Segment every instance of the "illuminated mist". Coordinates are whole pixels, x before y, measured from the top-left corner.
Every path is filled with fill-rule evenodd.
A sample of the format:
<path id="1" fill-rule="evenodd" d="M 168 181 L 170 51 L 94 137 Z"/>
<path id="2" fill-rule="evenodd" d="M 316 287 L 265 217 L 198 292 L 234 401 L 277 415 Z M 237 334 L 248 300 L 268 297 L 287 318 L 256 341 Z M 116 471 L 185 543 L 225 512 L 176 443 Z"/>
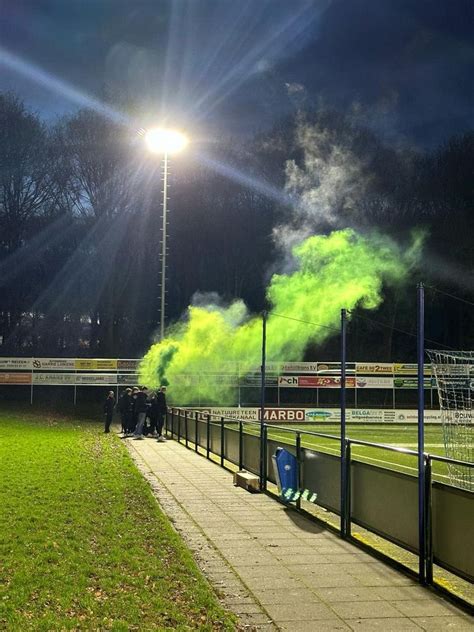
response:
<path id="1" fill-rule="evenodd" d="M 338 327 L 341 308 L 354 309 L 357 305 L 367 309 L 375 309 L 382 300 L 381 292 L 383 283 L 399 283 L 403 281 L 419 250 L 420 240 L 415 238 L 410 249 L 404 253 L 393 241 L 380 235 L 362 236 L 350 229 L 331 232 L 328 236 L 311 236 L 292 249 L 297 268 L 291 274 L 274 274 L 267 289 L 267 299 L 271 309 L 267 323 L 267 356 L 269 361 L 294 361 L 302 359 L 306 346 L 311 342 L 321 342 L 333 332 L 326 327 Z M 184 320 L 170 327 L 164 340 L 152 346 L 140 364 L 140 380 L 154 389 L 161 384 L 170 384 L 173 401 L 177 403 L 196 401 L 200 398 L 208 403 L 231 404 L 235 401 L 236 389 L 206 378 L 206 374 L 223 373 L 225 362 L 239 362 L 240 374 L 244 374 L 260 364 L 262 337 L 261 317 L 249 315 L 245 304 L 239 300 L 226 307 L 211 304 L 204 307 L 190 306 Z M 182 380 L 182 374 L 200 376 L 199 380 Z M 290 318 L 316 323 L 320 326 L 297 322 Z"/>

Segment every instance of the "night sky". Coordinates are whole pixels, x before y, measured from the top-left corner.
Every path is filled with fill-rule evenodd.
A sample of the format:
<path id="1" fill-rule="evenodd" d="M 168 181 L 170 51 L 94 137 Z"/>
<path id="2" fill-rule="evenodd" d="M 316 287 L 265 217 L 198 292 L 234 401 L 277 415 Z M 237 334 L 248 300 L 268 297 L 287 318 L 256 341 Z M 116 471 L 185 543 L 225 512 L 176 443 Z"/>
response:
<path id="1" fill-rule="evenodd" d="M 474 1 L 465 0 L 173 0 L 0 0 L 0 90 L 14 91 L 46 119 L 53 120 L 88 103 L 65 97 L 56 83 L 54 89 L 38 82 L 38 68 L 85 94 L 104 100 L 144 121 L 160 119 L 165 113 L 169 121 L 192 128 L 200 125 L 239 134 L 250 134 L 269 126 L 294 108 L 321 104 L 351 113 L 357 121 L 373 126 L 388 139 L 432 146 L 449 136 L 472 127 L 472 81 L 474 61 Z M 12 59 L 23 62 L 21 73 L 12 67 Z"/>

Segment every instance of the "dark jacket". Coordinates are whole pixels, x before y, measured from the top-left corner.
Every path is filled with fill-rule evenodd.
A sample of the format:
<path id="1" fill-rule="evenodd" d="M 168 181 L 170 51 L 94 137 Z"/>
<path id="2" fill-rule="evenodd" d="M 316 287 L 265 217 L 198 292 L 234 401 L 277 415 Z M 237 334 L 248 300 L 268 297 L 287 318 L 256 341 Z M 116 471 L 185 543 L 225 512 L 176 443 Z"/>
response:
<path id="1" fill-rule="evenodd" d="M 119 411 L 124 414 L 133 411 L 134 401 L 131 394 L 125 392 L 121 396 L 119 400 L 118 407 Z"/>
<path id="2" fill-rule="evenodd" d="M 134 412 L 137 413 L 146 413 L 147 411 L 147 395 L 145 392 L 141 391 L 135 395 L 135 401 Z"/>
<path id="3" fill-rule="evenodd" d="M 164 392 L 160 391 L 156 394 L 156 403 L 157 411 L 162 414 L 166 413 L 167 409 L 166 396 Z"/>
<path id="4" fill-rule="evenodd" d="M 105 400 L 103 409 L 104 413 L 109 415 L 113 414 L 113 412 L 115 405 L 115 399 L 113 398 L 107 397 L 107 399 Z"/>

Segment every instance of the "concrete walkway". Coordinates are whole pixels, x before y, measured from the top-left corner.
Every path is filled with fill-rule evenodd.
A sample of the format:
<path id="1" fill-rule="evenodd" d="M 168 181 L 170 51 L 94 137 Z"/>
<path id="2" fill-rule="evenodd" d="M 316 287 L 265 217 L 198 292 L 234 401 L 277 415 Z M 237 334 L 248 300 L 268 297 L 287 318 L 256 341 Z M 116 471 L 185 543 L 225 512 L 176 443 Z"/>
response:
<path id="1" fill-rule="evenodd" d="M 351 630 L 381 630 L 385 632 L 407 630 L 474 630 L 473 619 L 437 595 L 417 585 L 414 581 L 314 523 L 263 494 L 252 494 L 233 486 L 232 474 L 174 441 L 159 443 L 153 440 L 135 441 L 126 439 L 126 443 L 139 467 L 150 482 L 162 508 L 193 552 L 198 564 L 222 597 L 225 606 L 239 615 L 242 629 L 304 631 Z"/>

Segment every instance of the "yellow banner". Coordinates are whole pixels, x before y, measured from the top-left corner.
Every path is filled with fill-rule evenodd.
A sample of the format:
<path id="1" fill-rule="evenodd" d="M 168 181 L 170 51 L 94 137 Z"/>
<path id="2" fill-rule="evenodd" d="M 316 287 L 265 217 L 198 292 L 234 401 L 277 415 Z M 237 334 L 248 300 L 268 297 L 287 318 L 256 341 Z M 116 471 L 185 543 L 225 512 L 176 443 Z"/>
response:
<path id="1" fill-rule="evenodd" d="M 117 359 L 75 359 L 75 370 L 117 370 Z"/>

